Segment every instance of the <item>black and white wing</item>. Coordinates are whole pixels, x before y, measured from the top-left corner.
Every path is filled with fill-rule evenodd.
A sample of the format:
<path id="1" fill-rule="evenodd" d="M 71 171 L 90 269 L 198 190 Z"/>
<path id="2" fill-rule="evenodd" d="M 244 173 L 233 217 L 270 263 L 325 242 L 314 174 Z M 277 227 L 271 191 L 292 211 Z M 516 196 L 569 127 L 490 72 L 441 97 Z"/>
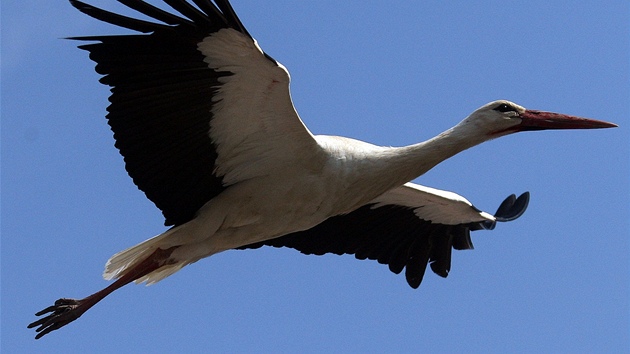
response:
<path id="1" fill-rule="evenodd" d="M 97 63 L 95 71 L 105 76 L 99 81 L 112 88 L 107 117 L 127 170 L 134 182 L 163 213 L 166 225 L 180 225 L 192 219 L 200 207 L 223 191 L 229 185 L 264 174 L 279 165 L 291 163 L 290 151 L 316 149 L 317 144 L 295 112 L 289 93 L 289 76 L 285 68 L 263 52 L 241 23 L 228 1 L 193 0 L 194 5 L 184 0 L 164 0 L 178 14 L 174 14 L 139 0 L 118 0 L 123 4 L 153 20 L 147 21 L 124 16 L 103 10 L 79 1 L 71 0 L 72 5 L 87 15 L 108 23 L 138 32 L 130 35 L 77 37 L 72 39 L 94 42 L 79 47 L 90 52 L 90 58 Z"/>
<path id="2" fill-rule="evenodd" d="M 514 220 L 523 214 L 529 202 L 529 193 L 527 192 L 518 197 L 511 195 L 503 201 L 494 216 L 477 209 L 466 199 L 454 193 L 435 189 L 411 183 L 407 183 L 380 196 L 370 203 L 348 214 L 335 216 L 308 230 L 289 234 L 278 238 L 245 246 L 238 249 L 257 248 L 262 246 L 287 247 L 293 248 L 305 254 L 321 255 L 331 253 L 339 255 L 352 253 L 358 259 L 371 259 L 387 265 L 392 272 L 399 274 L 404 268 L 407 282 L 413 288 L 419 287 L 428 264 L 435 273 L 443 277 L 447 276 L 451 269 L 451 250 L 473 249 L 469 231 L 484 229 L 493 229 L 497 221 L 502 222 Z"/>

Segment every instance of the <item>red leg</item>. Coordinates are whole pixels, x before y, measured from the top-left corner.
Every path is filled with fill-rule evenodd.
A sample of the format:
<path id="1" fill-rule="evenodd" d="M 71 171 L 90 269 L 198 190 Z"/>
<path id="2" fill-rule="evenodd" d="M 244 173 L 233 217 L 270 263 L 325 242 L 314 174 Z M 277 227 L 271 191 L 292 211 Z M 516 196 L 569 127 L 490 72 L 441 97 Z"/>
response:
<path id="1" fill-rule="evenodd" d="M 35 331 L 39 333 L 34 337 L 38 339 L 47 334 L 64 326 L 78 318 L 90 308 L 107 296 L 119 288 L 158 269 L 163 266 L 168 264 L 172 264 L 169 257 L 177 246 L 164 250 L 158 249 L 143 261 L 137 265 L 107 287 L 83 299 L 70 299 L 62 298 L 56 301 L 54 305 L 50 306 L 34 315 L 41 316 L 48 313 L 50 314 L 28 325 L 28 328 L 38 327 Z"/>

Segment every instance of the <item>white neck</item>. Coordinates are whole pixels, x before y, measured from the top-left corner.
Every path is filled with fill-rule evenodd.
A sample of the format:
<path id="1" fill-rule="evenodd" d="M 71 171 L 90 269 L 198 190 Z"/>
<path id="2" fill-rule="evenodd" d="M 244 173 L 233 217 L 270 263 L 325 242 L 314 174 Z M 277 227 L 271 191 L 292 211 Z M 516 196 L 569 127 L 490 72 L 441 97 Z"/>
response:
<path id="1" fill-rule="evenodd" d="M 468 121 L 464 121 L 454 127 L 427 141 L 403 147 L 380 147 L 360 141 L 341 137 L 317 136 L 319 144 L 327 150 L 345 181 L 343 184 L 333 183 L 334 188 L 341 188 L 332 193 L 338 197 L 335 203 L 344 210 L 353 210 L 357 207 L 369 202 L 390 189 L 400 186 L 422 175 L 441 162 L 458 153 L 491 138 Z M 335 176 L 332 180 L 337 181 L 340 177 L 334 172 Z"/>
<path id="2" fill-rule="evenodd" d="M 488 135 L 481 134 L 468 124 L 463 122 L 429 140 L 419 143 L 407 146 L 390 148 L 385 150 L 376 157 L 375 165 L 379 166 L 376 173 L 386 177 L 388 189 L 398 186 L 422 175 L 441 162 L 455 155 L 460 152 L 490 139 Z"/>

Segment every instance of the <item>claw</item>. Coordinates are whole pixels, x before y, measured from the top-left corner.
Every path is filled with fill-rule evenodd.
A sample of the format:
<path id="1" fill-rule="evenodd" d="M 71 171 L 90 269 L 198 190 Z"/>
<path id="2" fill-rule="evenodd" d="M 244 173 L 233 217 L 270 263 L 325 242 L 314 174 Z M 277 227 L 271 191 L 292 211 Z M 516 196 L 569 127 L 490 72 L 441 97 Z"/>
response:
<path id="1" fill-rule="evenodd" d="M 80 300 L 62 298 L 57 300 L 54 305 L 48 307 L 36 313 L 35 316 L 41 316 L 50 313 L 49 315 L 29 324 L 27 327 L 30 328 L 38 327 L 36 330 L 38 333 L 34 339 L 38 339 L 45 335 L 66 325 L 80 317 L 87 309 L 85 309 L 80 305 L 84 302 Z"/>

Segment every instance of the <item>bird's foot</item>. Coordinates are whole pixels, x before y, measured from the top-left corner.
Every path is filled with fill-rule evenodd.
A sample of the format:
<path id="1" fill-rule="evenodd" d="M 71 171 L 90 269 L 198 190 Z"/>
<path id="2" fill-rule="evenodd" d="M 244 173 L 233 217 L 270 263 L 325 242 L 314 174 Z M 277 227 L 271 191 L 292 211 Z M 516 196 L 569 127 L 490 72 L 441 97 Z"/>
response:
<path id="1" fill-rule="evenodd" d="M 28 328 L 39 327 L 35 329 L 38 334 L 34 338 L 38 339 L 45 335 L 62 327 L 77 319 L 90 308 L 114 291 L 123 286 L 152 272 L 169 263 L 171 253 L 179 246 L 175 246 L 165 250 L 158 249 L 143 261 L 135 266 L 107 287 L 91 295 L 79 300 L 62 298 L 56 301 L 54 305 L 48 307 L 43 310 L 36 313 L 36 316 L 48 315 L 28 325 Z"/>
<path id="2" fill-rule="evenodd" d="M 85 299 L 81 300 L 61 298 L 62 299 L 56 300 L 54 305 L 48 307 L 43 310 L 36 313 L 35 316 L 41 316 L 50 313 L 49 315 L 29 324 L 28 328 L 38 327 L 36 330 L 38 333 L 34 339 L 38 339 L 45 335 L 66 325 L 80 317 L 89 307 L 81 306 L 85 303 Z"/>

